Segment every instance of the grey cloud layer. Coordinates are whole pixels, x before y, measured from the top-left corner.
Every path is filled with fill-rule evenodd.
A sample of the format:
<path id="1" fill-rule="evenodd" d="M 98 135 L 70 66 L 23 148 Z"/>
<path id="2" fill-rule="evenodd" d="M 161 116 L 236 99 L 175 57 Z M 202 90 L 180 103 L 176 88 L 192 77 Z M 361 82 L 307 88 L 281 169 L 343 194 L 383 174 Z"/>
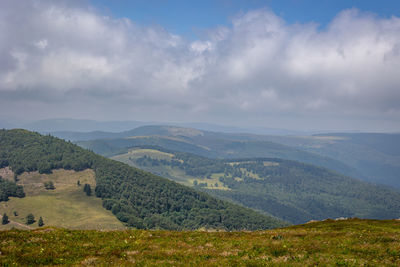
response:
<path id="1" fill-rule="evenodd" d="M 400 114 L 400 19 L 396 17 L 385 19 L 353 10 L 342 11 L 322 32 L 315 24 L 289 25 L 269 10 L 256 10 L 237 17 L 232 22 L 232 26 L 210 29 L 208 37 L 202 40 L 190 41 L 170 33 L 161 28 L 140 26 L 127 19 L 116 19 L 104 16 L 92 8 L 66 2 L 42 1 L 1 1 L 0 9 L 0 104 L 9 110 L 11 103 L 37 102 L 45 105 L 49 102 L 60 102 L 63 107 L 77 106 L 77 102 L 86 101 L 87 105 L 119 105 L 118 113 L 139 111 L 151 113 L 154 120 L 160 111 L 175 116 L 181 112 L 192 115 L 202 114 L 205 118 L 220 115 L 261 116 L 280 112 L 298 114 L 324 113 L 348 116 L 363 114 L 377 116 L 396 116 Z"/>

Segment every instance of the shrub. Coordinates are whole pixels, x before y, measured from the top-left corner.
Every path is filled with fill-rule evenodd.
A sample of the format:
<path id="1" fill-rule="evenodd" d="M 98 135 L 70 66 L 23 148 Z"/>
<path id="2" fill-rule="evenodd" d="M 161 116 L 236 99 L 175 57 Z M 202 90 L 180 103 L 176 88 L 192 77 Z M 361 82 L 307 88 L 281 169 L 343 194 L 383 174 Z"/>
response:
<path id="1" fill-rule="evenodd" d="M 34 215 L 31 213 L 27 215 L 26 218 L 26 224 L 27 224 L 29 225 L 34 223 L 35 221 Z"/>

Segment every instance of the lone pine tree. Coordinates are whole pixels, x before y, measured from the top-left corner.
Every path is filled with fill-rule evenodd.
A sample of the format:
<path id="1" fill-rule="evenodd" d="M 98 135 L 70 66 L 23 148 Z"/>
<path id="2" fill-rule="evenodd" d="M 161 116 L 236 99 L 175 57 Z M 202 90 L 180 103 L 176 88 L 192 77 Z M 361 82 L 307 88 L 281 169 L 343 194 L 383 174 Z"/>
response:
<path id="1" fill-rule="evenodd" d="M 6 213 L 4 213 L 2 219 L 2 224 L 4 225 L 9 223 L 8 217 Z"/>
<path id="2" fill-rule="evenodd" d="M 38 226 L 41 227 L 45 224 L 44 223 L 42 217 L 40 217 L 38 221 Z"/>
<path id="3" fill-rule="evenodd" d="M 83 190 L 86 194 L 88 196 L 92 195 L 91 194 L 91 188 L 89 184 L 85 184 Z"/>

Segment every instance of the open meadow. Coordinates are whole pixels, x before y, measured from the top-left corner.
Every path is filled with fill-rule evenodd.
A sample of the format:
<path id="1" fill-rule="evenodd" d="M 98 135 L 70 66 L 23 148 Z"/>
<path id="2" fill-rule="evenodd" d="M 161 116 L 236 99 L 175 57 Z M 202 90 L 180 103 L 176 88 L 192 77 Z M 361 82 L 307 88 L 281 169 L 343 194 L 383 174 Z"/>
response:
<path id="1" fill-rule="evenodd" d="M 140 266 L 152 265 L 157 266 L 273 266 L 309 266 L 313 265 L 328 266 L 400 266 L 400 220 L 389 220 L 385 221 L 350 219 L 341 221 L 330 220 L 266 231 L 238 232 L 133 230 L 115 231 L 78 230 L 69 230 L 48 227 L 34 230 L 18 230 L 0 231 L 0 262 L 3 266 L 18 265 L 76 265 L 129 265 L 136 264 Z"/>

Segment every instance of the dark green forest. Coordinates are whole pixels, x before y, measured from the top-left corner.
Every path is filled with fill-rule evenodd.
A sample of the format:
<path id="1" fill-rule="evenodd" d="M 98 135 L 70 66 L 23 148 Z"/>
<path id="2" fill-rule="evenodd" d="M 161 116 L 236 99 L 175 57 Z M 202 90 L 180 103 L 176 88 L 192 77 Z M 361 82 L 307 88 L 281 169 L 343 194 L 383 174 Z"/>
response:
<path id="1" fill-rule="evenodd" d="M 272 228 L 287 224 L 280 220 L 260 214 L 250 209 L 216 199 L 205 193 L 199 192 L 155 175 L 103 157 L 81 148 L 73 144 L 51 136 L 46 136 L 24 130 L 0 130 L 0 167 L 10 166 L 16 175 L 29 171 L 38 171 L 42 173 L 49 173 L 55 169 L 63 169 L 79 171 L 89 168 L 94 169 L 97 183 L 94 192 L 96 196 L 102 198 L 104 208 L 111 210 L 116 217 L 129 226 L 139 228 L 154 228 L 179 230 L 184 229 L 196 229 L 201 227 L 218 229 L 237 230 L 246 229 L 251 230 Z"/>
<path id="2" fill-rule="evenodd" d="M 4 179 L 0 176 L 0 201 L 8 201 L 9 199 L 9 197 L 17 197 L 21 198 L 25 196 L 25 194 L 23 190 L 23 187 L 18 185 L 14 182 L 9 181 Z"/>
<path id="3" fill-rule="evenodd" d="M 166 166 L 182 170 L 189 176 L 197 178 L 194 188 L 254 209 L 263 211 L 293 223 L 302 223 L 314 219 L 319 220 L 328 218 L 349 217 L 388 219 L 400 217 L 400 193 L 384 186 L 375 185 L 342 175 L 324 168 L 289 160 L 270 158 L 258 158 L 227 160 L 211 159 L 187 153 L 173 151 L 154 147 L 155 149 L 174 154 L 174 157 L 170 160 L 152 158 L 146 155 L 135 160 L 135 165 L 149 170 L 155 167 L 160 171 L 165 165 L 165 173 L 169 172 Z M 209 179 L 213 174 L 218 174 L 220 182 L 231 190 L 222 190 L 206 188 L 210 184 Z"/>

